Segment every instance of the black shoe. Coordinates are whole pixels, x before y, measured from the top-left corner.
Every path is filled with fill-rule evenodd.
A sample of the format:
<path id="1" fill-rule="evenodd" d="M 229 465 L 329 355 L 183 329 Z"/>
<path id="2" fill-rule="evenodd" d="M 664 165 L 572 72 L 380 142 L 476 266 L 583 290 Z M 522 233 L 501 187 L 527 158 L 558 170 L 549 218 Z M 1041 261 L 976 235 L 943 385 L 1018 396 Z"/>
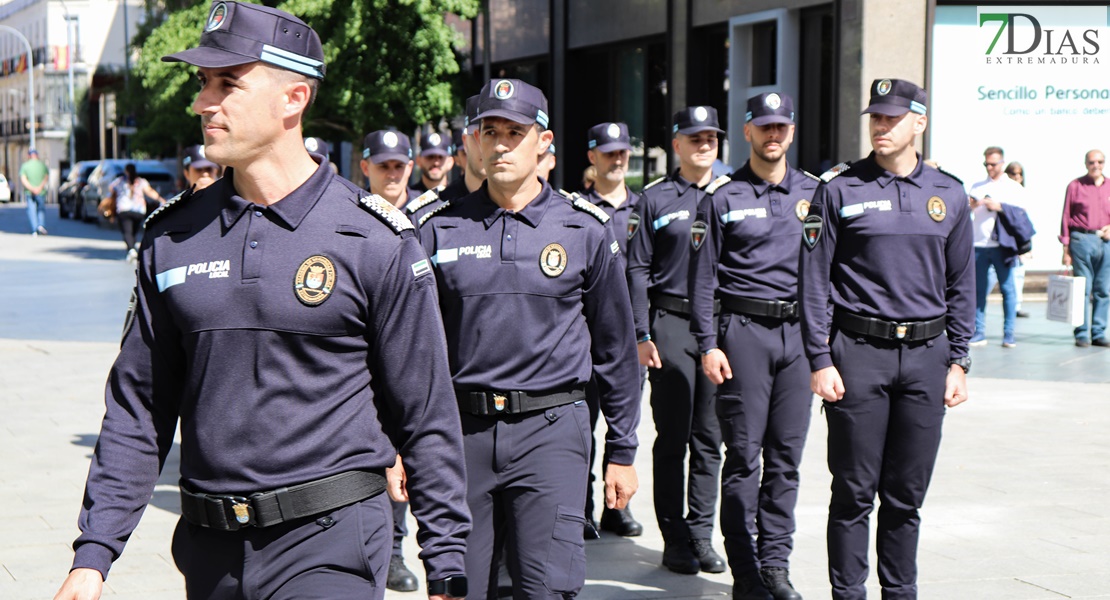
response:
<path id="1" fill-rule="evenodd" d="M 392 556 L 390 560 L 386 584 L 387 589 L 399 592 L 411 592 L 418 590 L 418 584 L 415 576 L 405 565 L 402 557 L 396 556 Z"/>
<path id="2" fill-rule="evenodd" d="M 692 539 L 690 542 L 691 549 L 699 564 L 700 570 L 709 573 L 723 573 L 726 569 L 726 564 L 720 555 L 715 552 L 709 539 Z"/>
<path id="3" fill-rule="evenodd" d="M 1075 343 L 1077 347 L 1085 348 L 1090 346 L 1092 344 L 1085 338 L 1076 338 Z"/>
<path id="4" fill-rule="evenodd" d="M 688 542 L 684 540 L 681 542 L 665 543 L 662 562 L 663 566 L 673 572 L 682 574 L 697 575 L 700 571 L 700 564 L 698 558 L 694 555 Z"/>
<path id="5" fill-rule="evenodd" d="M 1108 339 L 1104 337 L 1095 339 L 1091 342 L 1091 345 L 1101 347 L 1110 347 L 1110 341 L 1106 340 Z"/>
<path id="6" fill-rule="evenodd" d="M 760 570 L 760 574 L 765 586 L 769 591 L 775 600 L 803 600 L 802 596 L 793 587 L 789 579 L 789 572 L 786 568 L 776 567 L 765 567 Z"/>
<path id="7" fill-rule="evenodd" d="M 593 540 L 600 539 L 597 523 L 591 517 L 587 517 L 583 529 L 583 540 Z"/>
<path id="8" fill-rule="evenodd" d="M 755 572 L 746 573 L 735 577 L 732 592 L 732 596 L 733 600 L 774 600 L 774 598 L 766 588 L 759 573 Z"/>
<path id="9" fill-rule="evenodd" d="M 1018 310 L 1015 312 L 1017 318 L 1028 318 L 1030 317 L 1030 313 L 1026 311 Z"/>
<path id="10" fill-rule="evenodd" d="M 623 537 L 633 537 L 640 536 L 643 532 L 643 528 L 642 524 L 635 520 L 632 515 L 630 510 L 627 506 L 625 509 L 620 510 L 605 508 L 603 510 L 600 522 L 600 529 L 609 531 Z"/>

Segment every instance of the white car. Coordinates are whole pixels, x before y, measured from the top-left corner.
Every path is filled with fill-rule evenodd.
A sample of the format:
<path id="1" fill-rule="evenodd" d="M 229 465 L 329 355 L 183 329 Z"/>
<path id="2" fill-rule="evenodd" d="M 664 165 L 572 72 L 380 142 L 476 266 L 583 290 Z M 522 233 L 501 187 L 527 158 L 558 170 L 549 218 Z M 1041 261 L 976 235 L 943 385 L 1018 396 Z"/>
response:
<path id="1" fill-rule="evenodd" d="M 6 203 L 11 201 L 12 197 L 11 190 L 9 183 L 4 175 L 0 175 L 0 202 Z"/>

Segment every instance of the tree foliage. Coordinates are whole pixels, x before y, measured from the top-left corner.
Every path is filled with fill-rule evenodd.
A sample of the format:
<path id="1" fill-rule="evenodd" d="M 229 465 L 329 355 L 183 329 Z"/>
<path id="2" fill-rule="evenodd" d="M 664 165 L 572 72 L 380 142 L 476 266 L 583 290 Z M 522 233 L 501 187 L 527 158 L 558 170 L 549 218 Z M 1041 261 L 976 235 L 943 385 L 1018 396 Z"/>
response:
<path id="1" fill-rule="evenodd" d="M 288 0 L 261 2 L 301 17 L 319 33 L 324 47 L 327 70 L 316 101 L 306 118 L 305 133 L 334 141 L 345 140 L 357 143 L 369 131 L 395 125 L 403 130 L 461 112 L 461 100 L 458 96 L 460 74 L 457 32 L 443 21 L 447 12 L 472 19 L 479 9 L 479 0 Z M 150 10 L 150 20 L 159 24 L 148 31 L 140 30 L 135 41 L 141 52 L 123 106 L 137 117 L 139 132 L 132 139 L 132 147 L 154 154 L 172 154 L 176 145 L 200 142 L 199 120 L 189 108 L 197 89 L 193 68 L 179 63 L 162 63 L 161 56 L 197 45 L 210 5 L 179 2 L 160 3 L 167 11 Z"/>

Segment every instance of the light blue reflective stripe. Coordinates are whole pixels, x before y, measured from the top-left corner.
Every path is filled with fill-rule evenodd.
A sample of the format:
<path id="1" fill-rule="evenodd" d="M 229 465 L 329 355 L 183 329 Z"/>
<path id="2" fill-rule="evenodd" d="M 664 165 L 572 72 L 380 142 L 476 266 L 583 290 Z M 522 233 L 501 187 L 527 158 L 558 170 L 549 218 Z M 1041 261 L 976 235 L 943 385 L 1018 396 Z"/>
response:
<path id="1" fill-rule="evenodd" d="M 318 78 L 322 78 L 323 74 L 318 66 L 307 65 L 302 62 L 296 60 L 292 60 L 263 50 L 260 56 L 259 60 L 311 77 Z"/>
<path id="2" fill-rule="evenodd" d="M 841 218 L 848 218 L 860 215 L 864 212 L 864 204 L 854 204 L 852 205 L 844 206 L 840 209 L 839 214 Z"/>
<path id="3" fill-rule="evenodd" d="M 737 210 L 722 214 L 720 218 L 721 222 L 724 224 L 735 221 L 744 220 L 745 216 L 743 210 Z"/>
<path id="4" fill-rule="evenodd" d="M 925 106 L 920 103 L 915 101 L 911 101 L 910 110 L 918 114 L 926 114 L 927 110 Z"/>
<path id="5" fill-rule="evenodd" d="M 653 221 L 653 230 L 657 231 L 658 230 L 670 224 L 674 219 L 673 215 L 665 215 Z"/>
<path id="6" fill-rule="evenodd" d="M 369 158 L 370 154 L 370 149 L 365 147 L 362 153 L 363 158 Z"/>
<path id="7" fill-rule="evenodd" d="M 747 111 L 746 114 L 746 121 L 751 121 L 753 118 L 753 114 L 751 111 Z"/>
<path id="8" fill-rule="evenodd" d="M 596 147 L 597 145 L 597 141 L 595 140 L 589 140 L 588 145 L 588 149 L 592 149 Z"/>
<path id="9" fill-rule="evenodd" d="M 284 50 L 267 44 L 263 44 L 263 52 L 268 52 L 284 58 L 292 60 L 311 66 L 319 67 L 323 65 L 323 62 L 309 57 Z"/>
<path id="10" fill-rule="evenodd" d="M 185 282 L 188 266 L 177 267 L 163 272 L 156 275 L 156 283 L 160 293 L 171 287 Z"/>
<path id="11" fill-rule="evenodd" d="M 537 110 L 536 120 L 540 125 L 546 129 L 548 127 L 549 119 L 547 114 L 541 110 Z"/>

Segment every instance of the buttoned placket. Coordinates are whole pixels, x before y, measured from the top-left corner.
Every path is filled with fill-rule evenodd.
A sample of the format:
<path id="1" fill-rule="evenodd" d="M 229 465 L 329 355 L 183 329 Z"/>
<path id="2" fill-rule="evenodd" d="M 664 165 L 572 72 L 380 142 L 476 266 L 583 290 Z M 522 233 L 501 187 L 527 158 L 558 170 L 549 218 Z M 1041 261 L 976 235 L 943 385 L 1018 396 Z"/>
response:
<path id="1" fill-rule="evenodd" d="M 502 223 L 501 252 L 501 260 L 502 264 L 515 262 L 518 236 L 519 221 L 515 212 L 511 211 L 504 211 L 501 219 Z"/>
<path id="2" fill-rule="evenodd" d="M 253 204 L 247 211 L 247 230 L 244 239 L 242 263 L 242 282 L 247 283 L 252 283 L 260 277 L 262 269 L 265 230 L 268 224 L 268 220 L 264 214 L 265 208 Z"/>

